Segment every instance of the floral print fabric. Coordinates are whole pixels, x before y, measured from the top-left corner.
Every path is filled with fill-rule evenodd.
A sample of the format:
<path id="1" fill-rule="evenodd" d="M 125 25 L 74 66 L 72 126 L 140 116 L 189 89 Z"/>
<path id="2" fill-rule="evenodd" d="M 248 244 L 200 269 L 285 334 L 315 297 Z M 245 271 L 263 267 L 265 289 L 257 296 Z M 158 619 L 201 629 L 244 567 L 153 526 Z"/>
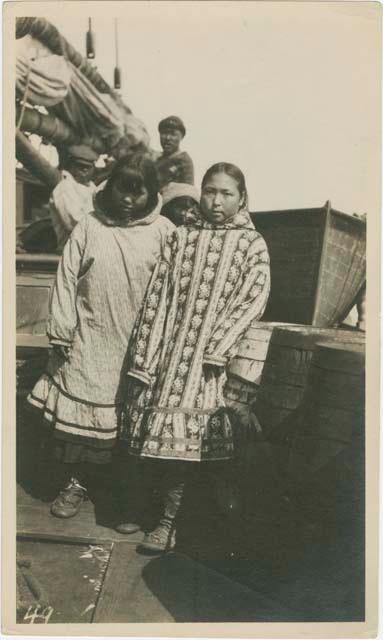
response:
<path id="1" fill-rule="evenodd" d="M 270 283 L 268 252 L 264 241 L 254 228 L 247 212 L 242 212 L 227 224 L 217 227 L 202 221 L 194 226 L 180 227 L 170 236 L 161 260 L 157 266 L 148 289 L 139 322 L 136 327 L 130 355 L 130 386 L 128 419 L 125 424 L 123 437 L 129 440 L 131 451 L 142 456 L 187 460 L 218 459 L 231 458 L 233 449 L 232 429 L 225 408 L 223 389 L 226 380 L 225 365 L 235 353 L 238 340 L 252 321 L 261 318 L 269 295 Z"/>

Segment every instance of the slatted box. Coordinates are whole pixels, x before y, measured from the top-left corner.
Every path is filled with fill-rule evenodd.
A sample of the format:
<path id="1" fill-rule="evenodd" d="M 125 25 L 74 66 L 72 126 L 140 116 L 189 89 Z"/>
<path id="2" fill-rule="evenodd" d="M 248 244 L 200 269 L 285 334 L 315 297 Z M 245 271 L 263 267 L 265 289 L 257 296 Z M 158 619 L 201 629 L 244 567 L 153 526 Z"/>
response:
<path id="1" fill-rule="evenodd" d="M 257 229 L 263 236 L 269 249 L 271 265 L 271 293 L 263 319 L 267 321 L 314 325 L 318 327 L 334 327 L 344 319 L 352 307 L 358 294 L 365 282 L 366 272 L 366 224 L 364 220 L 332 209 L 329 202 L 322 208 L 261 212 L 251 213 L 252 219 Z"/>

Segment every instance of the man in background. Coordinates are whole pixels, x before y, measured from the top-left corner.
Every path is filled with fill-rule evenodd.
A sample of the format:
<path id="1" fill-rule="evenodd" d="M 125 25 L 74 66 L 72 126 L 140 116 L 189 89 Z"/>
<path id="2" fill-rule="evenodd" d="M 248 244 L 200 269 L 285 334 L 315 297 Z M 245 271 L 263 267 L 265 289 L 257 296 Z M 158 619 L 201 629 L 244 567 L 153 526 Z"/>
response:
<path id="1" fill-rule="evenodd" d="M 89 145 L 85 144 L 71 146 L 60 150 L 59 155 L 58 182 L 51 193 L 47 209 L 48 216 L 40 219 L 22 230 L 18 236 L 16 244 L 16 253 L 61 253 L 70 234 L 75 226 L 83 216 L 93 211 L 93 197 L 96 191 L 96 187 L 93 181 L 95 173 L 95 164 L 100 156 Z"/>
<path id="2" fill-rule="evenodd" d="M 96 187 L 92 180 L 95 172 L 95 163 L 98 159 L 98 154 L 89 146 L 82 144 L 68 147 L 60 159 L 61 180 L 52 192 L 49 205 L 52 224 L 57 238 L 57 250 L 61 252 L 72 230 L 81 218 L 93 210 L 93 197 L 96 191 Z"/>
<path id="3" fill-rule="evenodd" d="M 160 186 L 161 190 L 171 182 L 194 184 L 194 169 L 192 160 L 187 152 L 180 150 L 180 146 L 181 140 L 186 136 L 186 129 L 181 119 L 177 116 L 170 116 L 160 121 L 158 128 L 160 136 L 160 141 L 163 152 L 155 158 Z"/>

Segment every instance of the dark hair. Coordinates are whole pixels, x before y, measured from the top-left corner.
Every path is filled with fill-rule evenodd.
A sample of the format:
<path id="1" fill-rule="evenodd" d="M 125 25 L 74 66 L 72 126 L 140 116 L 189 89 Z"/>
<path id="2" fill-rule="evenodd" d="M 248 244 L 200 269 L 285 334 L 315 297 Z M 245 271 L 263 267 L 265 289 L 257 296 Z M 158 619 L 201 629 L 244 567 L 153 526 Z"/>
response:
<path id="1" fill-rule="evenodd" d="M 203 188 L 208 180 L 214 175 L 220 173 L 224 173 L 236 181 L 241 196 L 244 200 L 244 206 L 248 206 L 248 196 L 246 184 L 244 175 L 242 171 L 235 165 L 231 163 L 225 162 L 220 162 L 211 166 L 206 172 L 203 177 L 201 187 Z"/>
<path id="2" fill-rule="evenodd" d="M 184 124 L 182 120 L 177 116 L 169 116 L 160 121 L 158 127 L 159 132 L 161 133 L 166 130 L 179 130 L 184 138 L 186 134 L 186 129 Z"/>
<path id="3" fill-rule="evenodd" d="M 144 184 L 148 192 L 148 203 L 147 207 L 148 211 L 154 208 L 158 200 L 159 185 L 155 163 L 151 159 L 148 154 L 139 153 L 128 157 L 124 157 L 117 161 L 103 191 L 103 203 L 108 209 L 111 205 L 111 194 L 114 183 L 119 179 L 126 178 L 139 181 Z"/>
<path id="4" fill-rule="evenodd" d="M 199 217 L 198 203 L 192 196 L 181 196 L 176 198 L 175 198 L 162 207 L 161 211 L 161 215 L 169 219 L 176 226 L 188 224 L 187 220 L 186 213 L 192 211 L 191 216 L 194 216 L 193 221 Z M 175 206 L 178 206 L 181 210 L 176 211 Z"/>
<path id="5" fill-rule="evenodd" d="M 191 208 L 194 206 L 198 206 L 198 202 L 190 196 L 180 196 L 173 199 L 162 207 L 161 211 L 161 215 L 167 215 L 172 212 L 175 206 L 181 206 L 185 208 Z"/>

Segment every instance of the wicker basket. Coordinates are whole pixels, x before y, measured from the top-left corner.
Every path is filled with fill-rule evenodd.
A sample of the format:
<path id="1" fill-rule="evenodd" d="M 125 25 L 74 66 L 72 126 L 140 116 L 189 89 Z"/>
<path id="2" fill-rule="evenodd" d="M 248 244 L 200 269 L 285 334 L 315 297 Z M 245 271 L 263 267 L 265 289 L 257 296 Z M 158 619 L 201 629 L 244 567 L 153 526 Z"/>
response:
<path id="1" fill-rule="evenodd" d="M 322 327 L 335 326 L 344 319 L 352 307 L 359 292 L 365 283 L 366 265 L 366 225 L 365 220 L 333 210 L 329 202 L 322 208 L 251 213 L 254 224 L 265 240 L 269 250 L 271 265 L 271 296 L 262 320 L 267 321 L 306 324 Z"/>

